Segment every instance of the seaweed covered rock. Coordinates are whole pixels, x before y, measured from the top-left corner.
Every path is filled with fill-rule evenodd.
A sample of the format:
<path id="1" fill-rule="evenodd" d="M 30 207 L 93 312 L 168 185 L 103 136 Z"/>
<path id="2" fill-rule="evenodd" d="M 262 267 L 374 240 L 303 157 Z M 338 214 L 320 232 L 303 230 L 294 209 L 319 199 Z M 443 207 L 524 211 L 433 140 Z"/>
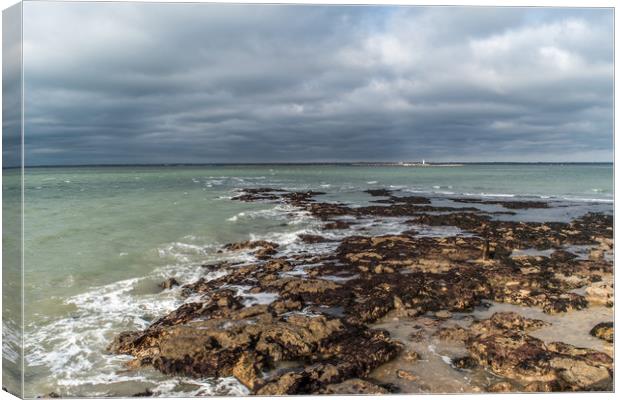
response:
<path id="1" fill-rule="evenodd" d="M 234 376 L 251 390 L 256 390 L 260 393 L 286 393 L 313 392 L 317 391 L 329 384 L 342 382 L 347 379 L 367 376 L 371 370 L 395 357 L 402 347 L 382 331 L 370 330 L 362 326 L 349 325 L 337 318 L 296 314 L 278 316 L 270 312 L 268 306 L 263 305 L 241 308 L 234 307 L 237 302 L 233 301 L 228 304 L 224 302 L 216 303 L 220 308 L 213 308 L 206 312 L 203 306 L 177 310 L 142 332 L 124 333 L 118 336 L 108 349 L 115 353 L 132 355 L 136 359 L 131 362 L 132 367 L 150 365 L 164 373 L 200 377 Z M 284 374 L 265 383 L 261 378 L 263 370 L 274 367 L 280 361 L 316 362 L 315 367 L 293 374 Z M 177 324 L 161 323 L 173 319 Z"/>
<path id="2" fill-rule="evenodd" d="M 512 313 L 497 313 L 487 320 L 473 324 L 468 337 L 465 342 L 470 355 L 481 366 L 487 368 L 495 374 L 521 382 L 525 385 L 532 382 L 543 382 L 548 384 L 550 389 L 569 390 L 611 390 L 613 360 L 606 354 L 589 349 L 579 348 L 563 343 L 556 342 L 547 344 L 541 340 L 528 335 L 525 331 L 542 326 L 540 321 L 526 319 Z"/>
<path id="3" fill-rule="evenodd" d="M 495 214 L 516 214 L 512 211 L 485 212 L 474 206 L 491 203 L 512 210 L 551 207 L 545 202 L 457 199 L 458 207 L 435 206 L 429 198 L 418 196 L 397 196 L 395 190 L 369 189 L 368 194 L 377 198 L 372 206 L 354 207 L 346 204 L 321 202 L 314 191 L 291 192 L 270 188 L 252 188 L 241 191 L 233 200 L 283 203 L 312 215 L 324 230 L 357 229 L 357 234 L 343 237 L 343 232 L 300 234 L 297 244 L 311 244 L 322 251 L 291 251 L 294 247 L 258 239 L 226 244 L 220 251 L 232 259 L 237 251 L 255 255 L 250 261 L 226 261 L 201 266 L 205 276 L 182 286 L 181 293 L 188 303 L 154 321 L 146 330 L 120 333 L 109 347 L 111 353 L 132 355 L 129 367 L 149 366 L 167 374 L 204 378 L 233 376 L 253 393 L 265 395 L 306 394 L 380 394 L 390 391 L 368 378 L 373 370 L 396 357 L 404 346 L 391 338 L 389 332 L 367 326 L 384 318 L 428 320 L 433 322 L 435 339 L 462 343 L 469 355 L 454 358 L 451 365 L 462 373 L 483 369 L 504 379 L 486 387 L 490 391 L 610 390 L 613 360 L 606 354 L 561 343 L 545 343 L 530 332 L 547 324 L 515 313 L 499 313 L 466 326 L 461 315 L 490 300 L 539 308 L 548 313 L 562 313 L 597 305 L 613 305 L 612 264 L 607 255 L 613 251 L 612 218 L 607 214 L 589 213 L 571 222 L 521 222 L 495 219 Z M 379 221 L 396 217 L 412 226 L 401 233 L 369 235 L 366 221 Z M 425 235 L 421 225 L 455 227 L 454 236 L 436 237 Z M 590 333 L 607 341 L 613 341 L 613 324 L 598 324 Z M 570 245 L 586 245 L 594 250 L 590 259 L 573 254 Z M 399 368 L 401 380 L 419 379 L 404 367 Z M 531 248 L 548 251 L 534 256 L 513 251 Z M 410 364 L 416 362 L 418 355 L 412 351 L 400 358 Z M 417 341 L 420 329 L 409 334 Z M 171 280 L 164 287 L 174 287 L 178 282 Z"/>
<path id="4" fill-rule="evenodd" d="M 613 322 L 601 322 L 592 328 L 590 332 L 591 335 L 606 341 L 613 344 L 614 338 L 614 331 Z"/>

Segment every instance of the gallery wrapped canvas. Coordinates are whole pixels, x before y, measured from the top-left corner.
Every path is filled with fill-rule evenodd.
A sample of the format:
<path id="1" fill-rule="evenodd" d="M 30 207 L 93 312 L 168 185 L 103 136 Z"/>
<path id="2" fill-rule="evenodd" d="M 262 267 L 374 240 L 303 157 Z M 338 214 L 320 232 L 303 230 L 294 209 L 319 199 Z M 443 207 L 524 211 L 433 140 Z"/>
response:
<path id="1" fill-rule="evenodd" d="M 3 11 L 2 389 L 18 397 L 168 397 L 273 395 L 402 394 L 613 391 L 614 361 L 613 8 L 181 3 L 23 1 Z"/>

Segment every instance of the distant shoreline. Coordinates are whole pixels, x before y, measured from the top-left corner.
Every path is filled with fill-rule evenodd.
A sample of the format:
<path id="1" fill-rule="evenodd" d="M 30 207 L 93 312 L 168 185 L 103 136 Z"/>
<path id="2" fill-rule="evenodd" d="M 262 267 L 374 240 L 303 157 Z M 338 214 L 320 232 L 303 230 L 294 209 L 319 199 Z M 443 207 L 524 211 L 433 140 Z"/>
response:
<path id="1" fill-rule="evenodd" d="M 261 163 L 165 163 L 143 164 L 97 164 L 43 165 L 28 165 L 23 167 L 27 169 L 38 168 L 69 168 L 102 167 L 188 167 L 207 166 L 211 167 L 230 166 L 340 166 L 363 167 L 455 167 L 473 165 L 613 165 L 613 162 L 436 162 L 438 163 L 429 162 L 423 163 L 415 161 L 408 161 L 404 162 L 321 162 Z M 3 167 L 3 170 L 16 169 L 21 167 Z"/>

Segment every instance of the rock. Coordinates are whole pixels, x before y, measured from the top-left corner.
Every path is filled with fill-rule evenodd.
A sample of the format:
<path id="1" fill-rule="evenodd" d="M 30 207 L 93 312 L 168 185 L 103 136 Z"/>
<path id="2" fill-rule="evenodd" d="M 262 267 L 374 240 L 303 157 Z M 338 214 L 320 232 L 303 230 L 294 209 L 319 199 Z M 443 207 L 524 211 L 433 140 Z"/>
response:
<path id="1" fill-rule="evenodd" d="M 463 357 L 457 358 L 452 361 L 452 365 L 456 368 L 461 369 L 474 369 L 478 365 L 477 361 L 473 358 L 468 356 Z"/>
<path id="2" fill-rule="evenodd" d="M 396 374 L 398 378 L 410 381 L 414 381 L 418 379 L 418 377 L 412 373 L 412 372 L 400 369 L 398 370 L 397 370 Z"/>
<path id="3" fill-rule="evenodd" d="M 277 251 L 275 247 L 266 247 L 259 249 L 255 254 L 257 258 L 261 260 L 268 259 L 273 255 L 274 255 L 278 252 Z"/>
<path id="4" fill-rule="evenodd" d="M 403 357 L 406 361 L 413 362 L 418 361 L 420 358 L 419 354 L 417 352 L 413 351 L 406 351 Z"/>
<path id="5" fill-rule="evenodd" d="M 249 241 L 238 242 L 234 243 L 230 243 L 223 246 L 224 249 L 230 251 L 236 251 L 250 249 L 254 249 L 259 247 L 268 248 L 277 248 L 279 245 L 276 243 L 263 240 L 259 240 L 253 241 L 247 240 Z"/>
<path id="6" fill-rule="evenodd" d="M 322 236 L 318 235 L 304 234 L 299 234 L 299 239 L 305 243 L 313 244 L 316 243 L 322 243 L 331 241 L 331 240 Z"/>
<path id="7" fill-rule="evenodd" d="M 590 335 L 599 338 L 613 344 L 614 338 L 614 331 L 613 322 L 601 322 L 591 329 Z"/>
<path id="8" fill-rule="evenodd" d="M 445 341 L 456 342 L 464 342 L 470 338 L 471 334 L 469 330 L 459 326 L 449 327 L 439 329 L 434 335 L 440 339 Z"/>
<path id="9" fill-rule="evenodd" d="M 279 244 L 263 240 L 257 240 L 255 241 L 247 241 L 234 243 L 230 243 L 223 246 L 223 250 L 232 251 L 249 250 L 258 249 L 255 254 L 258 259 L 267 259 L 278 252 L 276 250 L 279 246 Z"/>
<path id="10" fill-rule="evenodd" d="M 110 351 L 135 356 L 138 366 L 151 365 L 163 373 L 199 377 L 217 377 L 233 375 L 251 390 L 264 394 L 311 393 L 331 383 L 336 383 L 352 377 L 364 377 L 373 369 L 396 356 L 400 349 L 400 345 L 383 332 L 345 324 L 340 319 L 321 316 L 314 317 L 295 314 L 278 317 L 268 313 L 269 305 L 257 305 L 239 309 L 217 309 L 209 320 L 189 320 L 177 325 L 155 324 L 145 331 L 126 333 L 117 338 L 110 347 Z M 266 382 L 260 380 L 263 368 L 279 361 L 309 360 L 315 357 L 330 361 L 325 364 L 318 364 L 304 372 L 285 374 Z M 214 301 L 218 303 L 227 297 L 221 297 Z M 176 315 L 186 315 L 177 310 Z"/>
<path id="11" fill-rule="evenodd" d="M 470 355 L 453 360 L 455 368 L 481 368 L 504 378 L 493 390 L 609 390 L 613 360 L 606 354 L 561 343 L 545 343 L 528 333 L 547 324 L 513 313 L 497 313 L 487 319 L 473 322 L 466 328 L 446 321 L 455 313 L 466 312 L 492 301 L 540 308 L 548 314 L 586 308 L 589 304 L 613 304 L 613 286 L 602 284 L 613 274 L 613 264 L 595 255 L 596 261 L 581 259 L 561 249 L 569 245 L 599 246 L 601 252 L 613 251 L 612 216 L 593 212 L 568 223 L 502 221 L 474 207 L 435 207 L 429 199 L 415 196 L 399 197 L 387 190 L 373 189 L 372 195 L 383 196 L 370 206 L 359 207 L 316 201 L 317 192 L 288 192 L 267 188 L 246 189 L 234 199 L 241 201 L 277 201 L 312 215 L 327 229 L 345 229 L 361 220 L 406 217 L 420 231 L 419 225 L 452 226 L 472 234 L 447 237 L 427 237 L 406 229 L 402 233 L 376 236 L 360 235 L 331 240 L 319 235 L 299 235 L 303 243 L 334 242 L 334 252 L 315 254 L 301 251 L 278 258 L 278 243 L 260 240 L 224 245 L 221 251 L 244 251 L 255 254 L 251 263 L 230 261 L 204 266 L 204 277 L 182 286 L 181 295 L 194 299 L 156 321 L 143 331 L 119 333 L 109 348 L 113 353 L 130 355 L 129 368 L 152 367 L 166 374 L 191 376 L 201 379 L 233 375 L 256 395 L 386 393 L 386 389 L 367 380 L 373 369 L 397 357 L 403 346 L 392 339 L 386 331 L 371 329 L 367 325 L 383 318 L 415 318 L 412 340 L 424 341 L 432 331 L 433 339 L 462 342 Z M 276 297 L 272 303 L 248 306 L 245 299 L 236 295 L 240 286 L 249 294 L 267 293 Z M 510 256 L 513 249 L 553 250 L 552 256 Z M 543 208 L 548 203 L 501 202 L 504 208 Z M 401 360 L 416 362 L 418 354 L 407 351 Z M 207 272 L 225 271 L 225 275 L 208 280 Z M 590 284 L 585 296 L 574 293 L 574 289 Z M 401 380 L 409 377 L 410 371 L 400 370 Z M 304 269 L 305 276 L 290 272 Z M 598 328 L 602 337 L 606 329 Z"/>
<path id="12" fill-rule="evenodd" d="M 271 200 L 275 200 L 279 198 L 278 193 L 276 192 L 281 192 L 281 190 L 269 188 L 247 188 L 242 191 L 240 195 L 232 197 L 232 200 L 248 202 L 260 201 Z"/>
<path id="13" fill-rule="evenodd" d="M 333 221 L 324 225 L 323 224 L 323 229 L 328 230 L 337 230 L 348 229 L 353 224 L 350 222 L 343 221 L 341 220 L 336 220 L 338 221 Z"/>
<path id="14" fill-rule="evenodd" d="M 595 282 L 590 286 L 586 288 L 586 299 L 589 303 L 593 304 L 597 304 L 609 306 L 613 306 L 613 300 L 614 292 L 613 285 L 603 282 Z"/>
<path id="15" fill-rule="evenodd" d="M 583 390 L 599 390 L 603 391 L 610 390 L 612 386 L 612 376 L 608 368 L 604 366 L 596 366 L 583 360 L 564 357 L 555 357 L 550 362 L 550 366 L 555 369 L 558 376 L 560 378 L 572 388 Z"/>
<path id="16" fill-rule="evenodd" d="M 542 341 L 525 333 L 529 326 L 536 326 L 536 323 L 510 313 L 497 313 L 488 320 L 478 322 L 472 325 L 470 336 L 466 343 L 471 356 L 481 365 L 497 375 L 524 382 L 538 381 L 548 383 L 549 389 L 574 390 L 610 390 L 612 381 L 611 368 L 613 360 L 605 354 L 594 350 L 579 348 L 563 343 L 557 342 L 546 344 Z"/>
<path id="17" fill-rule="evenodd" d="M 526 331 L 538 329 L 550 325 L 547 322 L 540 320 L 526 318 L 514 312 L 499 312 L 493 314 L 489 320 L 496 329 L 515 331 Z"/>
<path id="18" fill-rule="evenodd" d="M 144 391 L 133 394 L 132 397 L 149 397 L 153 396 L 153 392 L 149 389 L 148 388 L 144 390 Z"/>
<path id="19" fill-rule="evenodd" d="M 236 379 L 250 390 L 254 390 L 258 386 L 262 384 L 262 380 L 259 376 L 259 365 L 261 365 L 256 359 L 255 355 L 252 353 L 244 353 L 239 358 L 232 370 L 232 374 Z"/>
<path id="20" fill-rule="evenodd" d="M 598 248 L 593 248 L 589 250 L 588 256 L 589 260 L 594 261 L 599 261 L 604 259 L 605 253 L 602 249 Z"/>
<path id="21" fill-rule="evenodd" d="M 529 383 L 523 387 L 523 392 L 535 392 L 542 393 L 549 392 L 560 391 L 561 389 L 557 382 L 551 381 L 535 381 Z"/>
<path id="22" fill-rule="evenodd" d="M 452 199 L 453 201 L 463 203 L 489 204 L 502 206 L 506 208 L 513 209 L 549 208 L 549 203 L 541 201 L 513 201 L 491 200 L 487 200 L 467 198 L 455 198 L 457 199 Z"/>
<path id="23" fill-rule="evenodd" d="M 510 392 L 514 392 L 518 390 L 509 382 L 505 381 L 500 381 L 489 386 L 487 389 L 488 392 L 501 393 Z"/>
<path id="24" fill-rule="evenodd" d="M 388 390 L 374 384 L 365 380 L 355 378 L 353 379 L 349 379 L 337 384 L 329 384 L 318 392 L 320 394 L 338 394 L 342 395 L 359 394 L 389 394 Z"/>
<path id="25" fill-rule="evenodd" d="M 334 357 L 329 363 L 315 364 L 309 366 L 300 371 L 286 372 L 269 380 L 265 385 L 254 392 L 259 395 L 274 395 L 319 393 L 330 385 L 342 382 L 354 377 L 365 378 L 376 367 L 394 358 L 401 347 L 394 342 L 387 342 L 386 332 L 380 331 L 368 331 L 360 335 L 348 335 L 343 338 L 343 342 L 336 346 L 331 345 L 322 356 L 329 359 L 330 355 Z M 343 389 L 342 385 L 339 390 Z M 334 390 L 333 386 L 330 390 Z"/>
<path id="26" fill-rule="evenodd" d="M 163 281 L 159 286 L 163 289 L 171 289 L 172 287 L 179 286 L 179 282 L 174 278 L 172 277 Z"/>
<path id="27" fill-rule="evenodd" d="M 372 196 L 379 197 L 383 197 L 383 196 L 387 197 L 391 196 L 392 192 L 391 190 L 385 189 L 369 189 L 364 191 Z"/>

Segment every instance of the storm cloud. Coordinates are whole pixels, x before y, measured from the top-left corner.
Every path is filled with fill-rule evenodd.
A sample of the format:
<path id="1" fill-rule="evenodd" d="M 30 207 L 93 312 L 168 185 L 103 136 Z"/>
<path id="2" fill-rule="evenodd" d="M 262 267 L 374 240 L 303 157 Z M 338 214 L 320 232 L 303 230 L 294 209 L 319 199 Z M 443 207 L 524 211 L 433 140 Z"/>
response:
<path id="1" fill-rule="evenodd" d="M 613 13 L 611 9 L 312 6 L 116 3 L 68 3 L 26 2 L 24 8 L 25 159 L 28 165 L 72 164 L 369 161 L 431 160 L 436 161 L 611 161 L 613 149 Z"/>

